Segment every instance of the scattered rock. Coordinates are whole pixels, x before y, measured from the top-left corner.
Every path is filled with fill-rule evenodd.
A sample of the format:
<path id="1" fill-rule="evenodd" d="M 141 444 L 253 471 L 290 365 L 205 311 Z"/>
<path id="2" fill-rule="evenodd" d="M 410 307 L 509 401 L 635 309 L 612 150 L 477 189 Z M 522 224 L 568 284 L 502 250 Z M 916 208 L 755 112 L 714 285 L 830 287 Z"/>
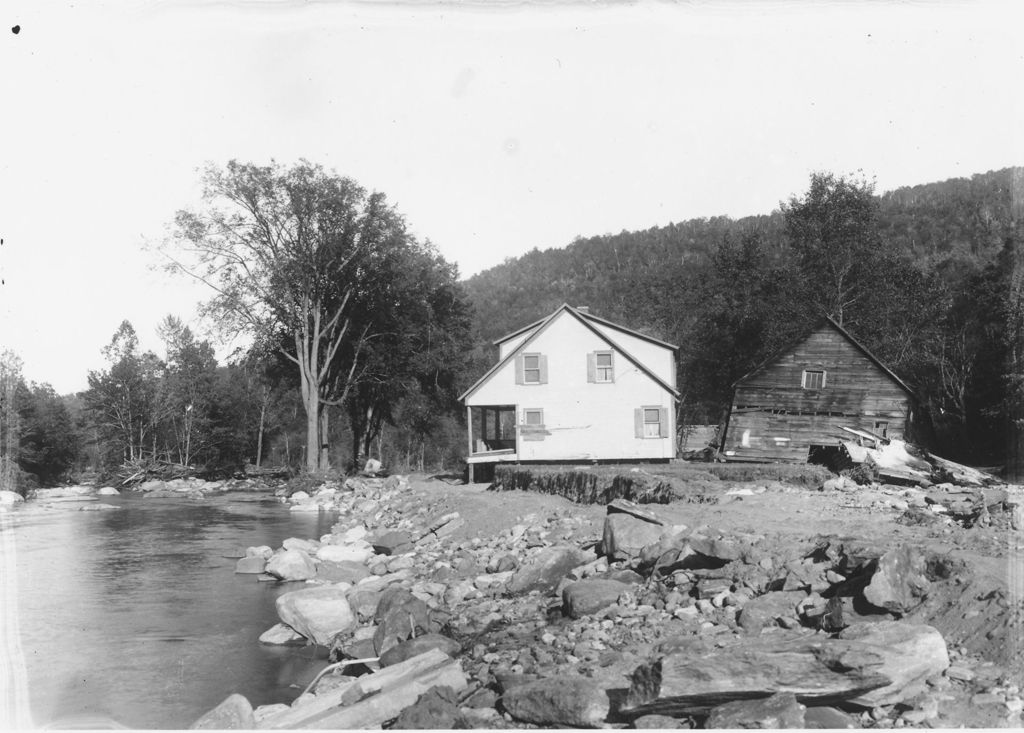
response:
<path id="1" fill-rule="evenodd" d="M 216 707 L 202 716 L 191 725 L 189 729 L 210 729 L 214 730 L 235 729 L 242 729 L 249 730 L 256 727 L 252 706 L 244 696 L 237 694 L 232 694 Z"/>
<path id="2" fill-rule="evenodd" d="M 799 703 L 793 693 L 779 693 L 766 698 L 753 700 L 741 700 L 725 704 L 714 708 L 705 723 L 706 728 L 747 729 L 752 728 L 788 729 L 805 727 L 805 706 Z"/>
<path id="3" fill-rule="evenodd" d="M 882 658 L 882 663 L 877 668 L 877 672 L 889 679 L 890 684 L 850 699 L 851 703 L 868 707 L 891 705 L 911 698 L 925 690 L 925 682 L 928 677 L 941 673 L 950 665 L 945 642 L 937 630 L 930 626 L 893 621 L 881 621 L 876 623 L 856 623 L 841 632 L 838 637 L 843 640 L 854 640 L 875 650 Z"/>
<path id="4" fill-rule="evenodd" d="M 0 506 L 11 506 L 25 502 L 24 501 L 24 497 L 17 493 L 12 491 L 2 490 L 4 491 L 0 491 Z"/>
<path id="5" fill-rule="evenodd" d="M 908 545 L 903 545 L 897 549 L 887 552 L 879 558 L 877 568 L 863 592 L 864 598 L 873 605 L 894 613 L 903 614 L 919 606 L 926 597 L 930 583 L 926 575 L 926 559 L 919 551 Z"/>
<path id="6" fill-rule="evenodd" d="M 120 495 L 121 492 L 117 488 L 106 486 L 108 487 L 103 487 L 98 490 L 97 494 L 101 496 L 109 496 Z"/>
<path id="7" fill-rule="evenodd" d="M 766 593 L 751 600 L 744 604 L 737 617 L 737 623 L 743 629 L 756 634 L 766 627 L 776 626 L 778 618 L 797 618 L 797 606 L 808 596 L 805 592 L 798 590 L 794 591 L 774 591 Z"/>
<path id="8" fill-rule="evenodd" d="M 364 541 L 356 541 L 351 543 L 323 545 L 316 552 L 317 558 L 323 561 L 337 563 L 347 562 L 364 563 L 375 554 L 372 545 Z"/>
<path id="9" fill-rule="evenodd" d="M 509 589 L 512 593 L 519 594 L 536 590 L 546 594 L 552 592 L 572 569 L 593 559 L 593 556 L 575 547 L 563 546 L 556 546 L 544 549 L 517 569 L 510 583 Z"/>
<path id="10" fill-rule="evenodd" d="M 310 557 L 304 552 L 300 550 L 285 550 L 272 556 L 266 565 L 265 572 L 285 581 L 291 581 L 306 580 L 314 577 L 316 573 L 316 566 Z"/>
<path id="11" fill-rule="evenodd" d="M 308 588 L 283 594 L 276 601 L 277 612 L 282 621 L 313 642 L 325 646 L 329 645 L 336 634 L 354 628 L 358 623 L 346 597 L 347 586 L 339 585 Z"/>
<path id="12" fill-rule="evenodd" d="M 658 541 L 665 528 L 661 523 L 620 512 L 614 512 L 607 515 L 605 519 L 602 542 L 603 554 L 611 560 L 626 560 L 639 555 L 644 547 Z"/>
<path id="13" fill-rule="evenodd" d="M 433 730 L 450 730 L 457 727 L 456 722 L 459 718 L 458 697 L 454 690 L 449 687 L 435 686 L 423 693 L 413 705 L 404 709 L 393 724 L 392 728 L 398 730 L 428 729 Z"/>
<path id="14" fill-rule="evenodd" d="M 401 531 L 388 531 L 380 536 L 371 543 L 373 550 L 377 553 L 385 555 L 397 555 L 412 550 L 413 546 L 413 542 L 408 533 Z"/>
<path id="15" fill-rule="evenodd" d="M 242 557 L 237 561 L 235 569 L 235 574 L 261 574 L 265 571 L 267 563 L 263 557 L 255 556 Z"/>
<path id="16" fill-rule="evenodd" d="M 808 707 L 804 713 L 804 726 L 809 729 L 837 729 L 860 728 L 856 720 L 851 716 L 835 708 L 829 707 Z"/>
<path id="17" fill-rule="evenodd" d="M 606 692 L 595 685 L 593 680 L 573 675 L 564 675 L 539 680 L 514 687 L 502 695 L 501 705 L 515 719 L 532 724 L 588 728 L 601 726 L 609 714 L 610 702 Z"/>
<path id="18" fill-rule="evenodd" d="M 282 623 L 278 623 L 263 633 L 259 638 L 259 642 L 270 645 L 298 645 L 306 643 L 306 638 L 287 625 Z"/>
<path id="19" fill-rule="evenodd" d="M 577 619 L 594 614 L 606 608 L 615 604 L 622 593 L 632 590 L 634 586 L 613 580 L 588 579 L 568 584 L 564 589 L 562 594 L 563 602 L 562 610 L 564 615 Z"/>
<path id="20" fill-rule="evenodd" d="M 315 575 L 316 579 L 332 583 L 344 582 L 355 585 L 365 578 L 371 575 L 370 570 L 362 563 L 351 561 L 334 562 L 330 561 L 323 561 L 317 566 Z"/>
<path id="21" fill-rule="evenodd" d="M 390 648 L 380 655 L 379 663 L 382 668 L 396 664 L 433 649 L 437 649 L 451 657 L 455 657 L 460 650 L 460 645 L 455 641 L 438 633 L 427 633 L 404 641 Z"/>

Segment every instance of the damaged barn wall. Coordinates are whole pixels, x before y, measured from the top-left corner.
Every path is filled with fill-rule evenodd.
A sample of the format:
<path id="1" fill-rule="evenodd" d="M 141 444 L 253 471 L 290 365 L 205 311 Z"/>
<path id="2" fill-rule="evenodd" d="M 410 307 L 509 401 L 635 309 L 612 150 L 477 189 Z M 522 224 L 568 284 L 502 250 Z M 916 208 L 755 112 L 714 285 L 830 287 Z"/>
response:
<path id="1" fill-rule="evenodd" d="M 826 323 L 814 331 L 806 339 L 737 384 L 723 448 L 726 457 L 740 459 L 806 461 L 810 445 L 838 445 L 842 426 L 878 432 L 884 429 L 889 438 L 906 438 L 911 410 L 911 396 L 903 386 L 830 324 Z M 816 389 L 805 389 L 803 375 L 807 370 L 824 372 L 824 386 Z"/>

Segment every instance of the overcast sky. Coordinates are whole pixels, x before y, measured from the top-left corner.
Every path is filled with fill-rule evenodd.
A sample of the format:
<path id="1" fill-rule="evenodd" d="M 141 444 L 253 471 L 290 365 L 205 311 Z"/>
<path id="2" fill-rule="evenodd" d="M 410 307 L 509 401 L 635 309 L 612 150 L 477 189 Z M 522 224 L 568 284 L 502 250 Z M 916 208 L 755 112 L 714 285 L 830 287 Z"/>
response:
<path id="1" fill-rule="evenodd" d="M 167 313 L 192 321 L 199 288 L 149 268 L 159 260 L 144 244 L 161 240 L 175 211 L 197 200 L 198 168 L 208 162 L 310 159 L 386 193 L 419 236 L 430 239 L 467 276 L 534 248 L 563 247 L 577 237 L 644 228 L 700 216 L 765 214 L 806 188 L 811 171 L 864 172 L 884 190 L 1024 164 L 1024 47 L 1019 38 L 1024 16 L 1015 3 L 771 3 L 503 4 L 496 7 L 448 3 L 288 2 L 64 2 L 4 0 L 0 16 L 0 345 L 21 355 L 26 379 L 50 383 L 61 393 L 85 389 L 87 371 L 104 367 L 100 351 L 123 319 L 132 321 L 145 347 L 160 351 L 155 328 Z"/>

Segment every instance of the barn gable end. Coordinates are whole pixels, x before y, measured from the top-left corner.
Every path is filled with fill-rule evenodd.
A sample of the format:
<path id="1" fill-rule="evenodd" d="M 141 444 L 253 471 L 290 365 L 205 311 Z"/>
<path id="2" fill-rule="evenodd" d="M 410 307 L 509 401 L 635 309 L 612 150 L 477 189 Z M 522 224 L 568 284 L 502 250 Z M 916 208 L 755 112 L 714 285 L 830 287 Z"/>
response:
<path id="1" fill-rule="evenodd" d="M 842 427 L 858 428 L 893 438 L 904 438 L 908 429 L 912 396 L 908 387 L 834 321 L 825 321 L 808 336 L 741 380 L 737 382 L 722 449 L 727 460 L 761 460 L 805 462 L 812 446 L 839 446 Z"/>

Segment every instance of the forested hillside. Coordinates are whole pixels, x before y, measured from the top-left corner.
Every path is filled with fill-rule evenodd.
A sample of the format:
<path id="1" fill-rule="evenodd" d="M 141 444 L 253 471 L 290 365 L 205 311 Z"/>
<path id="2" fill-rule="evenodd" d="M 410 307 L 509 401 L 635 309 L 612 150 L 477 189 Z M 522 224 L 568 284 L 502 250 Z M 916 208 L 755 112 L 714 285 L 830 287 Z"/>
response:
<path id="1" fill-rule="evenodd" d="M 1021 240 L 1024 199 L 1024 168 L 1017 167 L 877 194 L 870 181 L 817 173 L 806 192 L 778 192 L 782 203 L 772 214 L 733 220 L 727 217 L 691 220 L 641 231 L 579 238 L 563 249 L 535 250 L 467 279 L 465 285 L 475 309 L 478 361 L 487 362 L 490 341 L 554 310 L 561 302 L 590 306 L 593 312 L 679 345 L 680 418 L 687 423 L 718 422 L 728 403 L 732 382 L 823 315 L 833 315 L 915 387 L 930 420 L 929 434 L 920 437 L 951 457 L 983 463 L 1003 462 L 1007 457 L 1019 373 L 1019 349 L 1013 340 L 1021 290 Z"/>

